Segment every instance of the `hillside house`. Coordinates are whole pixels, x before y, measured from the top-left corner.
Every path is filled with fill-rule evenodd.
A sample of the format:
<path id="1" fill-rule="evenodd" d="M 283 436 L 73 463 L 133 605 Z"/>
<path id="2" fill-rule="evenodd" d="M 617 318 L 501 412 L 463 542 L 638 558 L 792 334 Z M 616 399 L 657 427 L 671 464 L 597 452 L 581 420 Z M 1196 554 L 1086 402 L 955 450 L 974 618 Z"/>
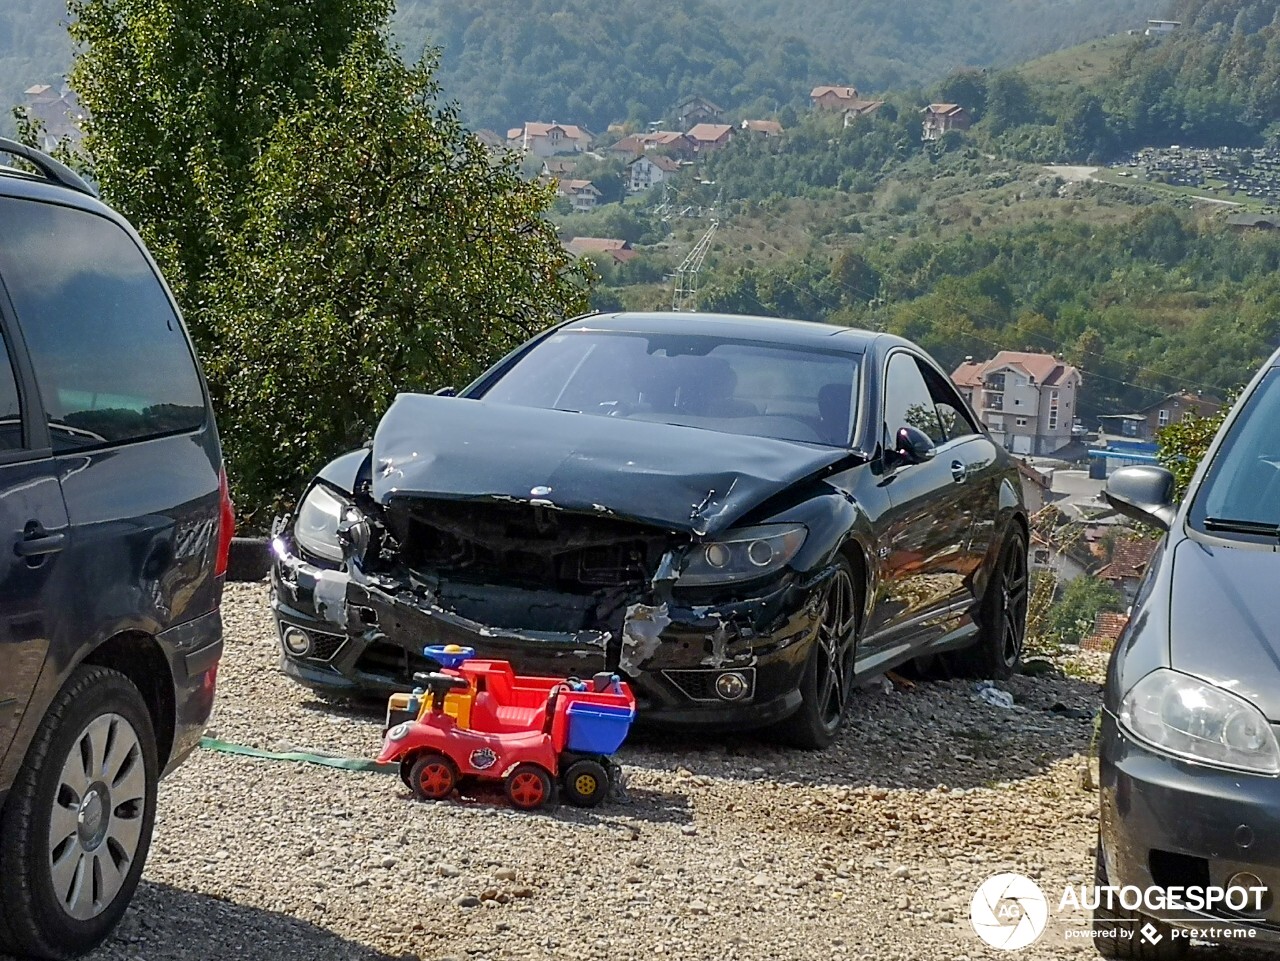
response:
<path id="1" fill-rule="evenodd" d="M 1111 561 L 1097 572 L 1097 577 L 1108 582 L 1120 592 L 1126 606 L 1132 605 L 1142 578 L 1158 544 L 1155 540 L 1133 537 L 1119 537 L 1116 541 L 1112 551 Z"/>
<path id="2" fill-rule="evenodd" d="M 680 171 L 680 163 L 672 158 L 659 154 L 646 154 L 635 158 L 627 164 L 627 190 L 631 193 L 642 192 L 668 180 Z"/>
<path id="3" fill-rule="evenodd" d="M 971 118 L 967 110 L 960 105 L 948 103 L 935 103 L 923 108 L 921 112 L 924 116 L 922 124 L 922 140 L 927 141 L 937 141 L 946 133 L 952 130 L 964 131 L 970 128 Z"/>
<path id="4" fill-rule="evenodd" d="M 857 100 L 844 110 L 843 126 L 848 127 L 852 125 L 858 120 L 864 117 L 873 116 L 879 109 L 885 105 L 885 101 L 867 100 Z"/>
<path id="5" fill-rule="evenodd" d="M 685 134 L 686 139 L 693 145 L 694 154 L 706 153 L 721 149 L 729 143 L 732 137 L 734 129 L 731 125 L 721 124 L 702 123 L 696 125 Z"/>
<path id="6" fill-rule="evenodd" d="M 646 143 L 641 135 L 632 134 L 623 137 L 610 146 L 604 151 L 608 156 L 628 161 L 635 157 L 642 155 L 646 149 Z"/>
<path id="7" fill-rule="evenodd" d="M 1100 415 L 1098 419 L 1105 433 L 1118 437 L 1131 438 L 1141 441 L 1154 441 L 1161 428 L 1190 416 L 1205 417 L 1214 415 L 1221 411 L 1223 403 L 1219 398 L 1183 390 L 1171 394 L 1135 412 Z"/>
<path id="8" fill-rule="evenodd" d="M 557 187 L 557 195 L 569 199 L 572 211 L 576 213 L 588 212 L 594 209 L 602 197 L 601 193 L 590 180 L 576 179 L 558 180 Z"/>
<path id="9" fill-rule="evenodd" d="M 860 100 L 858 89 L 851 86 L 820 85 L 815 87 L 811 90 L 810 97 L 812 108 L 835 111 L 848 109 Z"/>
<path id="10" fill-rule="evenodd" d="M 756 134 L 765 138 L 780 137 L 784 131 L 782 126 L 777 120 L 743 120 L 739 128 L 746 132 Z"/>
<path id="11" fill-rule="evenodd" d="M 618 263 L 626 263 L 639 253 L 633 249 L 629 241 L 614 238 L 576 237 L 571 239 L 564 244 L 565 249 L 574 256 L 582 256 L 592 254 L 606 254 Z"/>
<path id="12" fill-rule="evenodd" d="M 520 127 L 512 128 L 507 131 L 507 141 L 510 146 L 524 154 L 532 154 L 541 157 L 585 152 L 594 138 L 590 132 L 580 126 L 567 124 L 529 122 Z"/>
<path id="13" fill-rule="evenodd" d="M 1080 649 L 1110 654 L 1129 623 L 1129 615 L 1124 613 L 1101 612 L 1096 615 L 1094 624 L 1090 634 L 1081 640 Z"/>
<path id="14" fill-rule="evenodd" d="M 1275 215 L 1268 215 L 1247 213 L 1245 214 L 1236 214 L 1228 217 L 1227 224 L 1234 232 L 1244 232 L 1256 230 L 1265 231 L 1270 231 L 1280 227 L 1280 218 Z"/>
<path id="15" fill-rule="evenodd" d="M 1087 549 L 1080 547 L 1071 549 L 1063 545 L 1055 535 L 1046 535 L 1038 531 L 1033 531 L 1031 535 L 1030 552 L 1030 566 L 1032 570 L 1050 574 L 1054 577 L 1058 585 L 1065 585 L 1088 573 Z"/>
<path id="16" fill-rule="evenodd" d="M 1023 459 L 1015 459 L 1015 463 L 1020 476 L 1020 485 L 1022 490 L 1024 503 L 1029 513 L 1036 514 L 1055 499 L 1052 490 L 1052 472 L 1046 474 L 1029 465 Z"/>
<path id="17" fill-rule="evenodd" d="M 1048 354 L 1001 350 L 992 360 L 979 363 L 967 358 L 952 374 L 952 380 L 992 433 L 994 439 L 1008 450 L 1021 455 L 1049 455 L 1072 443 L 1071 430 L 1081 378 L 1079 370 Z"/>
<path id="18" fill-rule="evenodd" d="M 1149 37 L 1167 35 L 1174 32 L 1182 25 L 1180 21 L 1162 20 L 1148 20 L 1145 35 Z"/>
<path id="19" fill-rule="evenodd" d="M 40 148 L 47 152 L 55 149 L 64 138 L 74 147 L 79 145 L 83 138 L 82 124 L 87 115 L 74 92 L 69 89 L 59 89 L 47 84 L 36 84 L 24 90 L 23 109 L 29 119 L 39 121 L 43 128 Z"/>
<path id="20" fill-rule="evenodd" d="M 544 179 L 561 179 L 570 177 L 576 168 L 578 161 L 571 157 L 554 157 L 544 160 L 540 173 Z"/>
<path id="21" fill-rule="evenodd" d="M 686 128 L 705 123 L 717 123 L 723 118 L 723 108 L 700 96 L 688 96 L 676 106 L 675 115 L 679 126 Z"/>

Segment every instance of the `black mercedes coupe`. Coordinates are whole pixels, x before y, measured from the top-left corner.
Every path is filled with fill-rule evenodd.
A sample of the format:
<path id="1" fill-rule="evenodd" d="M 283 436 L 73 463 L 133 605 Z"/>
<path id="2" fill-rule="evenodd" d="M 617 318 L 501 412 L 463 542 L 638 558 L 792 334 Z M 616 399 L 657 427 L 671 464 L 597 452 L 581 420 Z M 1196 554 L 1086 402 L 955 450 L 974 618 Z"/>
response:
<path id="1" fill-rule="evenodd" d="M 689 313 L 620 313 L 575 318 L 536 336 L 457 394 L 400 394 L 383 417 L 370 447 L 340 456 L 317 474 L 293 515 L 276 522 L 271 596 L 287 675 L 328 695 L 382 694 L 411 687 L 413 673 L 433 667 L 422 651 L 428 644 L 461 643 L 531 674 L 585 676 L 613 670 L 631 681 L 646 723 L 740 729 L 772 726 L 798 747 L 825 747 L 838 731 L 857 682 L 908 662 L 946 659 L 951 670 L 984 677 L 1007 676 L 1021 654 L 1028 594 L 1027 519 L 1016 469 L 931 358 L 913 344 L 889 335 L 800 321 Z"/>

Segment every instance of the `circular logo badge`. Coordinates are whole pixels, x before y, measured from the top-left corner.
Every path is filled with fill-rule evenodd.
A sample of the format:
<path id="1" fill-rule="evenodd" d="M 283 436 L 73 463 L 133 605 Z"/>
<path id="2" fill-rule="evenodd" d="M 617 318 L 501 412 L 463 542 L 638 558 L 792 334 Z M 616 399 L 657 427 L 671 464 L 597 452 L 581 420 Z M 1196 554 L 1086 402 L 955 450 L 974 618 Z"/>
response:
<path id="1" fill-rule="evenodd" d="M 1041 889 L 1033 880 L 1018 874 L 1006 873 L 989 877 L 976 891 L 970 904 L 970 920 L 975 933 L 990 946 L 1005 950 L 1015 950 L 1028 946 L 1037 940 L 1044 930 L 1048 915 L 1048 904 Z"/>
<path id="2" fill-rule="evenodd" d="M 469 760 L 472 767 L 477 770 L 486 770 L 494 766 L 498 760 L 498 755 L 492 750 L 488 748 L 482 748 L 473 751 L 470 756 Z"/>

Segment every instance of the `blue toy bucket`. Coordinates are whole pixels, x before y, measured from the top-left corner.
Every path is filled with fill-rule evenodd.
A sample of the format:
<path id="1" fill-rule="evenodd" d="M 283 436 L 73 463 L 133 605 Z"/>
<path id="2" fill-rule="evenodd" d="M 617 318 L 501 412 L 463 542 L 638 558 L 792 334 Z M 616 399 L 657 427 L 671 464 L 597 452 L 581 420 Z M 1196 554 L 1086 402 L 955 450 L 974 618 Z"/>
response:
<path id="1" fill-rule="evenodd" d="M 617 751 L 625 739 L 634 718 L 634 710 L 630 708 L 583 703 L 573 703 L 567 709 L 568 726 L 567 747 L 572 752 L 588 754 L 610 755 Z"/>

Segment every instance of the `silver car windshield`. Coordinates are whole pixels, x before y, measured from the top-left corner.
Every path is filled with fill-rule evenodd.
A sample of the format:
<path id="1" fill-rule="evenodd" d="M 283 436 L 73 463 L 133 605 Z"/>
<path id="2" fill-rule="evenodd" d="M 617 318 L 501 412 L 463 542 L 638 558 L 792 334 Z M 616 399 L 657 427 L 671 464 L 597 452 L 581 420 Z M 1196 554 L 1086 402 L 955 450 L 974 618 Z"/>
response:
<path id="1" fill-rule="evenodd" d="M 1257 386 L 1234 421 L 1195 495 L 1189 517 L 1192 527 L 1217 535 L 1253 535 L 1274 538 L 1280 530 L 1280 370 L 1272 369 Z"/>
<path id="2" fill-rule="evenodd" d="M 733 433 L 844 447 L 849 446 L 854 420 L 860 355 L 748 341 L 731 341 L 707 336 L 564 330 L 539 343 L 483 395 L 486 401 L 651 421 Z"/>

